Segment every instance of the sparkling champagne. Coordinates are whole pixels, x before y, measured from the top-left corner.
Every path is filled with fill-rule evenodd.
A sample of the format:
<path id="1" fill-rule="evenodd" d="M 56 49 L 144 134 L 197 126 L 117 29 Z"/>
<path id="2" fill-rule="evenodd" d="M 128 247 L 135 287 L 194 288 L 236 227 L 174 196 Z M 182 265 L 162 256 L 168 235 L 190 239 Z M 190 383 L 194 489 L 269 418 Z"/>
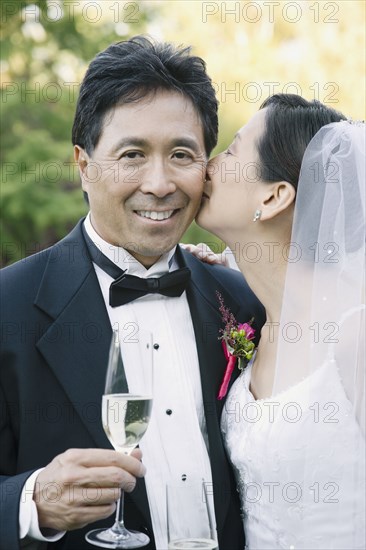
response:
<path id="1" fill-rule="evenodd" d="M 169 542 L 168 547 L 169 550 L 193 550 L 191 549 L 200 550 L 213 550 L 217 549 L 217 542 L 212 539 L 198 538 L 183 538 L 185 539 L 174 540 Z"/>
<path id="2" fill-rule="evenodd" d="M 138 444 L 147 429 L 151 415 L 152 403 L 152 396 L 146 396 L 127 394 L 108 394 L 103 396 L 102 403 L 102 419 L 103 427 L 108 438 L 115 450 L 127 453 L 131 452 Z"/>

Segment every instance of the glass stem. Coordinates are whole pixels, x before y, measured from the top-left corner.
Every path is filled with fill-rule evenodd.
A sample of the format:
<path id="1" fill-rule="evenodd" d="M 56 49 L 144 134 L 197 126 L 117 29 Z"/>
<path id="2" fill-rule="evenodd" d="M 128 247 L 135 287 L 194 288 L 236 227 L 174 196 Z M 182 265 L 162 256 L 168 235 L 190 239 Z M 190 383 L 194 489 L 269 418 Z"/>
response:
<path id="1" fill-rule="evenodd" d="M 118 533 L 122 533 L 126 531 L 124 523 L 124 492 L 122 489 L 121 494 L 121 496 L 117 503 L 115 522 L 112 528 L 113 531 Z"/>

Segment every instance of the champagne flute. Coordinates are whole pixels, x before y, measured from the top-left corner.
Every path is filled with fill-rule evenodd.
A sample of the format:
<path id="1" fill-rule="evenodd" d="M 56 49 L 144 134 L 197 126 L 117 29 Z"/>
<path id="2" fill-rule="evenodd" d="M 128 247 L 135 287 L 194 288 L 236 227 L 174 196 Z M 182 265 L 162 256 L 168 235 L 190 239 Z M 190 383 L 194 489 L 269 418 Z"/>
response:
<path id="1" fill-rule="evenodd" d="M 134 362 L 133 376 L 127 385 L 126 377 L 121 355 L 118 329 L 113 330 L 106 377 L 105 391 L 102 400 L 102 419 L 103 427 L 108 438 L 115 450 L 129 455 L 138 444 L 147 429 L 151 415 L 152 403 L 152 381 L 153 377 L 152 336 L 149 332 L 139 330 L 137 340 L 126 342 L 126 351 Z M 151 541 L 146 534 L 126 529 L 124 525 L 124 492 L 122 491 L 121 497 L 117 504 L 116 516 L 114 525 L 108 529 L 95 529 L 86 534 L 86 540 L 93 545 L 105 548 L 115 548 L 126 549 L 144 547 Z"/>

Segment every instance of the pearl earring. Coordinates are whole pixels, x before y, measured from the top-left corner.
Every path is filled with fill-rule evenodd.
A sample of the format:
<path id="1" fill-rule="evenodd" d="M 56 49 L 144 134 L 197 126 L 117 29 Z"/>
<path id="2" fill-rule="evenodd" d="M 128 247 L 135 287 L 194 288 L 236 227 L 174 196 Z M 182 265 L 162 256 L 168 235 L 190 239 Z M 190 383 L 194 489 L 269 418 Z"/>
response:
<path id="1" fill-rule="evenodd" d="M 262 211 L 257 209 L 255 212 L 253 220 L 255 222 L 261 218 L 262 212 Z"/>

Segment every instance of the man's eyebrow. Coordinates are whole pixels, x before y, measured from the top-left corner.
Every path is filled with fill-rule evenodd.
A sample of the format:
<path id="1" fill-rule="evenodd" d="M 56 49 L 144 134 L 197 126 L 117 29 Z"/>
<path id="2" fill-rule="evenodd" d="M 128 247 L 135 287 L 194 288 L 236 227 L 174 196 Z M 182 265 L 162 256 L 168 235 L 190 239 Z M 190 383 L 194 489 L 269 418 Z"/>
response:
<path id="1" fill-rule="evenodd" d="M 241 136 L 239 132 L 237 132 L 234 137 L 236 139 L 237 139 L 241 140 Z"/>
<path id="2" fill-rule="evenodd" d="M 129 146 L 143 147 L 147 145 L 147 141 L 143 139 L 134 137 L 125 137 L 120 140 L 117 143 L 112 149 L 112 153 L 115 153 L 124 147 Z"/>
<path id="3" fill-rule="evenodd" d="M 182 137 L 183 138 L 178 138 L 174 139 L 171 143 L 173 147 L 184 147 L 189 148 L 197 154 L 201 154 L 202 152 L 196 140 L 190 138 Z"/>
<path id="4" fill-rule="evenodd" d="M 112 148 L 112 154 L 118 152 L 121 148 L 129 146 L 142 147 L 150 146 L 147 140 L 131 136 L 132 137 L 127 136 L 118 141 L 116 145 Z M 185 137 L 175 138 L 170 142 L 170 146 L 175 147 L 185 147 L 190 149 L 197 154 L 201 154 L 202 152 L 196 140 L 191 138 Z"/>

